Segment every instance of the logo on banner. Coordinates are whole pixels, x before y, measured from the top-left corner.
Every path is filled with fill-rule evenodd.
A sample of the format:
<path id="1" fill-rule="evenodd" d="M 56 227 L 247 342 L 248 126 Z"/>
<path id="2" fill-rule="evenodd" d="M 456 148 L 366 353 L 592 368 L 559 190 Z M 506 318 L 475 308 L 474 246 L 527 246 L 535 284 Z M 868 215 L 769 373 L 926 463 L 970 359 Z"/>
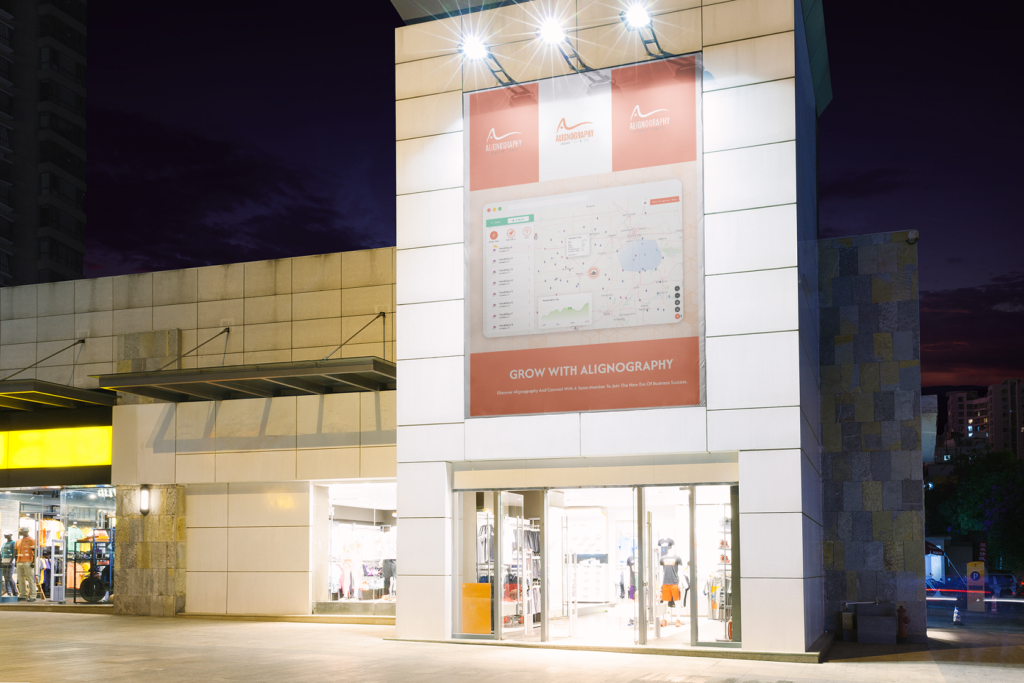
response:
<path id="1" fill-rule="evenodd" d="M 505 138 L 515 135 L 520 136 L 523 134 L 518 131 L 511 131 L 502 135 L 497 135 L 494 128 L 491 128 L 485 142 L 485 151 L 492 152 L 504 151 L 521 147 L 523 143 L 523 139 L 505 141 Z"/>
<path id="2" fill-rule="evenodd" d="M 593 122 L 588 121 L 584 121 L 572 126 L 568 125 L 565 118 L 563 117 L 556 128 L 555 141 L 561 143 L 588 139 L 594 137 L 595 131 Z M 575 130 L 583 126 L 590 126 L 590 129 Z"/>
<path id="3" fill-rule="evenodd" d="M 642 112 L 639 105 L 635 105 L 630 118 L 630 124 L 629 128 L 633 131 L 640 130 L 656 129 L 669 124 L 670 118 L 668 115 L 669 109 L 656 109 L 646 114 Z M 651 118 L 656 114 L 664 112 L 667 115 L 661 117 Z"/>

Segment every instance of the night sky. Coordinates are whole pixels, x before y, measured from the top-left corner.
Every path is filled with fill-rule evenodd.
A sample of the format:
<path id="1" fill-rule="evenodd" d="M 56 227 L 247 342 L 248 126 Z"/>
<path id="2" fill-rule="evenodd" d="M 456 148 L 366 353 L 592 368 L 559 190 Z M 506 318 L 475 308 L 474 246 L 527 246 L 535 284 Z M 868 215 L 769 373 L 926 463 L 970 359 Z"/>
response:
<path id="1" fill-rule="evenodd" d="M 109 0 L 91 3 L 89 20 L 88 211 L 86 275 L 90 277 L 394 245 L 394 178 L 393 29 L 402 23 L 388 1 L 276 3 L 184 0 L 171 5 Z M 1024 375 L 1024 225 L 1018 205 L 1024 193 L 1024 135 L 1020 134 L 1022 73 L 1015 17 L 921 2 L 877 4 L 823 0 L 834 98 L 819 120 L 820 226 L 822 237 L 913 229 L 920 230 L 923 385 L 985 385 Z"/>

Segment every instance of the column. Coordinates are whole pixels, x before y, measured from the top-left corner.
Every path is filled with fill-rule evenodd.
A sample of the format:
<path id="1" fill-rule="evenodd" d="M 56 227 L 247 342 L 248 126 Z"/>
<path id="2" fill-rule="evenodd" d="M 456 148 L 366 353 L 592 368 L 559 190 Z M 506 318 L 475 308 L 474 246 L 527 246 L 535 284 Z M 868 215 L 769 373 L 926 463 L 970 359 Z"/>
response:
<path id="1" fill-rule="evenodd" d="M 114 595 L 113 599 L 114 613 L 120 615 L 172 617 L 185 608 L 186 571 L 185 567 L 186 513 L 185 486 L 173 485 L 151 485 L 149 513 L 143 516 L 140 506 L 140 486 L 124 485 L 117 486 L 117 525 L 115 535 Z"/>

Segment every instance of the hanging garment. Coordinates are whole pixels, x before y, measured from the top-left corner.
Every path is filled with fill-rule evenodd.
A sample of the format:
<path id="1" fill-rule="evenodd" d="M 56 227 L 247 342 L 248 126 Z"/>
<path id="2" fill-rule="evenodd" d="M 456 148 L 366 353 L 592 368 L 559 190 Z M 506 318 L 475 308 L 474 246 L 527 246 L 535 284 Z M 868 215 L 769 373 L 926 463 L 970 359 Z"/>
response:
<path id="1" fill-rule="evenodd" d="M 355 579 L 354 575 L 355 561 L 351 559 L 346 559 L 341 562 L 341 569 L 342 577 L 341 581 L 342 597 L 353 597 L 355 590 Z"/>
<path id="2" fill-rule="evenodd" d="M 83 531 L 76 525 L 73 525 L 67 529 L 65 537 L 66 541 L 67 552 L 72 553 L 76 551 L 76 542 L 80 540 L 84 537 Z"/>
<path id="3" fill-rule="evenodd" d="M 478 548 L 478 562 L 482 563 L 486 563 L 494 560 L 493 542 L 494 528 L 492 524 L 484 524 L 479 529 L 477 542 Z"/>
<path id="4" fill-rule="evenodd" d="M 384 583 L 383 587 L 385 596 L 391 594 L 392 590 L 392 584 L 397 575 L 396 570 L 396 559 L 385 559 L 383 562 L 383 570 L 382 572 Z"/>

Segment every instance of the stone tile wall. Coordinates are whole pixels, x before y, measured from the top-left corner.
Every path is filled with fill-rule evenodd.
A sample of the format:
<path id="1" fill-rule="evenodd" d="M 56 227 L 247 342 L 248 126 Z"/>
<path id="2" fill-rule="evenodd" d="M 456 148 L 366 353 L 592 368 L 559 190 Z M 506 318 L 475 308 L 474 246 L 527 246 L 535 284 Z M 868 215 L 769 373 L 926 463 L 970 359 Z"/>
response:
<path id="1" fill-rule="evenodd" d="M 911 619 L 908 631 L 913 640 L 923 640 L 926 628 L 921 419 L 920 329 L 918 295 L 917 231 L 911 231 L 819 240 L 820 349 L 823 450 L 822 457 L 826 628 L 836 628 L 842 601 L 877 601 L 905 606 Z"/>
<path id="2" fill-rule="evenodd" d="M 34 378 L 84 388 L 96 388 L 94 375 L 156 369 L 181 352 L 189 353 L 180 360 L 181 369 L 320 359 L 333 351 L 335 358 L 375 355 L 395 360 L 395 248 L 386 248 L 56 283 L 0 288 L 0 368 L 6 375 L 57 354 L 20 374 L 18 378 Z M 379 319 L 360 332 L 380 312 L 387 312 L 386 324 Z M 85 344 L 70 347 L 76 339 L 85 339 Z M 231 334 L 217 336 L 227 326 Z M 336 347 L 352 338 L 341 350 Z"/>
<path id="3" fill-rule="evenodd" d="M 148 515 L 142 515 L 139 507 L 140 487 L 119 485 L 117 489 L 117 521 L 113 603 L 115 614 L 124 615 L 170 617 L 184 610 L 186 586 L 186 502 L 185 487 L 180 485 L 151 486 L 151 508 Z"/>

